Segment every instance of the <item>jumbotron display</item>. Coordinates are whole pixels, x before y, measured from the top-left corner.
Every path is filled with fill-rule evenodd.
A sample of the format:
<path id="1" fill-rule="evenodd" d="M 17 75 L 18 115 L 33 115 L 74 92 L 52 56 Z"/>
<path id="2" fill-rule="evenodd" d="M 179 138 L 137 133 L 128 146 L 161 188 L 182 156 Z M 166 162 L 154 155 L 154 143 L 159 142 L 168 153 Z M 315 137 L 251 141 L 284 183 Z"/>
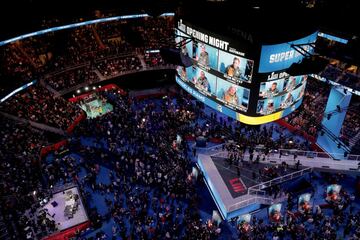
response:
<path id="1" fill-rule="evenodd" d="M 301 105 L 302 99 L 305 91 L 307 76 L 291 76 L 284 72 L 291 64 L 288 62 L 301 61 L 303 56 L 291 47 L 290 51 L 296 51 L 291 53 L 292 59 L 283 60 L 287 63 L 278 65 L 275 67 L 264 66 L 264 56 L 269 54 L 269 48 L 265 45 L 263 46 L 259 45 L 258 54 L 247 54 L 245 50 L 239 48 L 235 41 L 221 39 L 214 34 L 198 29 L 183 21 L 179 20 L 176 32 L 176 43 L 180 45 L 182 54 L 192 59 L 193 65 L 189 67 L 178 66 L 176 80 L 179 85 L 199 100 L 211 107 L 239 121 L 247 124 L 256 125 L 261 124 L 279 119 L 289 114 Z M 294 43 L 310 43 L 316 40 L 316 33 L 305 38 L 292 42 Z M 258 72 L 255 71 L 255 66 L 254 55 L 259 61 L 260 67 Z M 289 48 L 289 43 L 279 44 L 275 51 L 285 46 Z M 247 55 L 253 56 L 252 58 Z"/>

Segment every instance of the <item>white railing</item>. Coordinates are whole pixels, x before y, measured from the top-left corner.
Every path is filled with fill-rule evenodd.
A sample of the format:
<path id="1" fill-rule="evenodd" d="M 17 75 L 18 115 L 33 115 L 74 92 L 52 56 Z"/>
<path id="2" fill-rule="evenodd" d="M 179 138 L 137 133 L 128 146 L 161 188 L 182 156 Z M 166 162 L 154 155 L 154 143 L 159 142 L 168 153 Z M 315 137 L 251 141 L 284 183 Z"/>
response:
<path id="1" fill-rule="evenodd" d="M 280 202 L 285 201 L 287 198 L 288 197 L 284 194 L 275 199 L 271 197 L 265 197 L 256 195 L 252 195 L 246 194 L 248 195 L 244 195 L 242 199 L 241 197 L 238 202 L 228 207 L 227 210 L 229 212 L 235 211 L 241 208 L 243 208 L 253 204 L 264 204 L 269 205 Z"/>
<path id="2" fill-rule="evenodd" d="M 267 204 L 272 204 L 276 202 L 280 202 L 286 200 L 287 196 L 286 195 L 282 196 L 279 197 L 275 199 L 267 195 L 265 191 L 261 189 L 264 189 L 280 183 L 299 177 L 303 175 L 312 171 L 312 168 L 307 168 L 305 169 L 273 179 L 269 181 L 265 182 L 259 184 L 248 188 L 247 193 L 247 194 L 237 199 L 240 201 L 228 207 L 228 212 L 230 212 L 256 203 Z"/>
<path id="3" fill-rule="evenodd" d="M 360 155 L 356 155 L 350 154 L 346 156 L 348 157 L 344 157 L 344 154 L 332 153 L 319 152 L 311 151 L 306 151 L 294 149 L 280 149 L 276 150 L 271 150 L 268 157 L 270 159 L 272 158 L 279 159 L 280 155 L 283 156 L 290 156 L 305 157 L 309 159 L 318 158 L 327 159 L 337 161 L 345 160 L 360 161 Z M 256 146 L 254 152 L 255 153 L 263 153 L 265 147 L 261 146 Z M 228 157 L 223 155 L 217 157 Z M 335 160 L 332 156 L 336 156 Z M 248 156 L 248 153 L 246 153 L 245 156 Z M 216 155 L 211 155 L 214 156 Z"/>
<path id="4" fill-rule="evenodd" d="M 263 190 L 261 190 L 283 182 L 288 181 L 292 179 L 300 177 L 308 173 L 312 172 L 312 168 L 306 168 L 286 175 L 281 176 L 265 182 L 252 186 L 248 188 L 248 193 L 253 192 L 251 193 L 255 193 L 259 191 L 263 192 Z"/>

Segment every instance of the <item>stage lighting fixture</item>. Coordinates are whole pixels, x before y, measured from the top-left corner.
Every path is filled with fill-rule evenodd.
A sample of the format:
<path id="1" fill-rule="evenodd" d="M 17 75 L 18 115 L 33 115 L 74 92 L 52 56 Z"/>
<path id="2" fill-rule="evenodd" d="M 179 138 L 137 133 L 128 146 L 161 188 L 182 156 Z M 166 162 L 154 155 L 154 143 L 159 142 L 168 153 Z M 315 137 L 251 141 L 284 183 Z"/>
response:
<path id="1" fill-rule="evenodd" d="M 91 89 L 95 90 L 97 88 L 95 86 Z"/>
<path id="2" fill-rule="evenodd" d="M 78 94 L 82 92 L 78 89 L 76 92 L 77 92 Z"/>

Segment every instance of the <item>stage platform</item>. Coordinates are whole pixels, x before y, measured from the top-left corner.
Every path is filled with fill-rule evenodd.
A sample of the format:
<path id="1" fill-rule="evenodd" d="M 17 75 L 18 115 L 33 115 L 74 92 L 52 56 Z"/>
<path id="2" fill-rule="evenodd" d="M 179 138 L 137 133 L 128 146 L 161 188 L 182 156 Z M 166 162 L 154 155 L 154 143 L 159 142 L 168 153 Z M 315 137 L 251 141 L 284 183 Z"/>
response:
<path id="1" fill-rule="evenodd" d="M 62 231 L 73 227 L 88 221 L 89 220 L 87 215 L 78 190 L 76 186 L 71 188 L 65 189 L 62 191 L 54 194 L 52 199 L 49 200 L 47 204 L 43 206 L 43 209 L 47 209 L 47 211 L 56 223 L 59 231 Z M 74 196 L 78 196 L 77 205 L 77 210 L 72 214 L 71 218 L 65 216 L 65 211 L 66 205 L 73 204 L 74 200 L 69 197 L 70 196 L 69 192 Z"/>
<path id="2" fill-rule="evenodd" d="M 103 102 L 99 99 L 94 99 L 94 100 L 81 104 L 80 106 L 86 113 L 88 118 L 95 118 L 99 116 L 103 115 L 109 112 L 113 111 L 113 107 L 110 103 L 104 102 Z"/>
<path id="3" fill-rule="evenodd" d="M 214 200 L 223 219 L 230 219 L 239 215 L 254 211 L 260 208 L 262 204 L 268 205 L 283 201 L 286 197 L 284 195 L 270 196 L 268 191 L 270 187 L 302 176 L 311 171 L 311 168 L 299 167 L 299 169 L 290 166 L 286 169 L 274 168 L 274 164 L 266 162 L 256 163 L 243 162 L 240 168 L 240 175 L 239 177 L 237 167 L 229 164 L 225 157 L 220 154 L 215 154 L 210 155 L 204 154 L 198 154 L 197 164 L 204 176 L 208 188 Z M 272 178 L 264 176 L 265 174 L 259 172 L 259 169 L 267 169 L 276 174 Z"/>

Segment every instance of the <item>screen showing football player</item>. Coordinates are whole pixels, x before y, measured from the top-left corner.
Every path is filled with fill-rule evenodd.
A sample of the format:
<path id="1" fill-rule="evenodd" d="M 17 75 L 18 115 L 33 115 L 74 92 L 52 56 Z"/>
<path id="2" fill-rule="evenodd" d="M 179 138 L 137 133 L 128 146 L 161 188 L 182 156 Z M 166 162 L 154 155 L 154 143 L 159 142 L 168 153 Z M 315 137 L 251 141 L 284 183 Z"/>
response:
<path id="1" fill-rule="evenodd" d="M 208 65 L 209 67 L 209 55 L 204 44 L 201 44 L 201 51 L 198 57 L 197 56 L 197 60 L 199 64 L 207 67 Z"/>
<path id="2" fill-rule="evenodd" d="M 241 74 L 240 67 L 240 59 L 236 57 L 234 57 L 233 62 L 231 65 L 227 66 L 225 72 L 227 76 L 236 78 L 240 78 Z"/>
<path id="3" fill-rule="evenodd" d="M 201 70 L 200 75 L 196 80 L 195 86 L 200 89 L 206 91 L 210 93 L 211 91 L 210 85 L 208 80 L 206 76 L 205 75 L 204 71 L 202 71 Z"/>
<path id="4" fill-rule="evenodd" d="M 294 89 L 296 85 L 296 78 L 292 76 L 291 76 L 288 81 L 287 84 L 286 89 L 285 87 L 285 91 L 290 91 Z"/>
<path id="5" fill-rule="evenodd" d="M 231 85 L 223 94 L 221 98 L 223 100 L 230 104 L 239 105 L 239 99 L 237 95 L 237 86 L 235 85 Z"/>
<path id="6" fill-rule="evenodd" d="M 270 88 L 266 91 L 266 95 L 267 97 L 271 97 L 279 93 L 279 91 L 277 87 L 277 83 L 275 82 L 271 84 Z"/>
<path id="7" fill-rule="evenodd" d="M 282 109 L 283 108 L 286 108 L 290 106 L 294 101 L 294 98 L 292 94 L 291 93 L 287 93 L 286 97 L 285 98 L 281 104 Z"/>
<path id="8" fill-rule="evenodd" d="M 269 100 L 265 110 L 266 114 L 270 114 L 275 111 L 274 104 L 273 100 Z"/>

